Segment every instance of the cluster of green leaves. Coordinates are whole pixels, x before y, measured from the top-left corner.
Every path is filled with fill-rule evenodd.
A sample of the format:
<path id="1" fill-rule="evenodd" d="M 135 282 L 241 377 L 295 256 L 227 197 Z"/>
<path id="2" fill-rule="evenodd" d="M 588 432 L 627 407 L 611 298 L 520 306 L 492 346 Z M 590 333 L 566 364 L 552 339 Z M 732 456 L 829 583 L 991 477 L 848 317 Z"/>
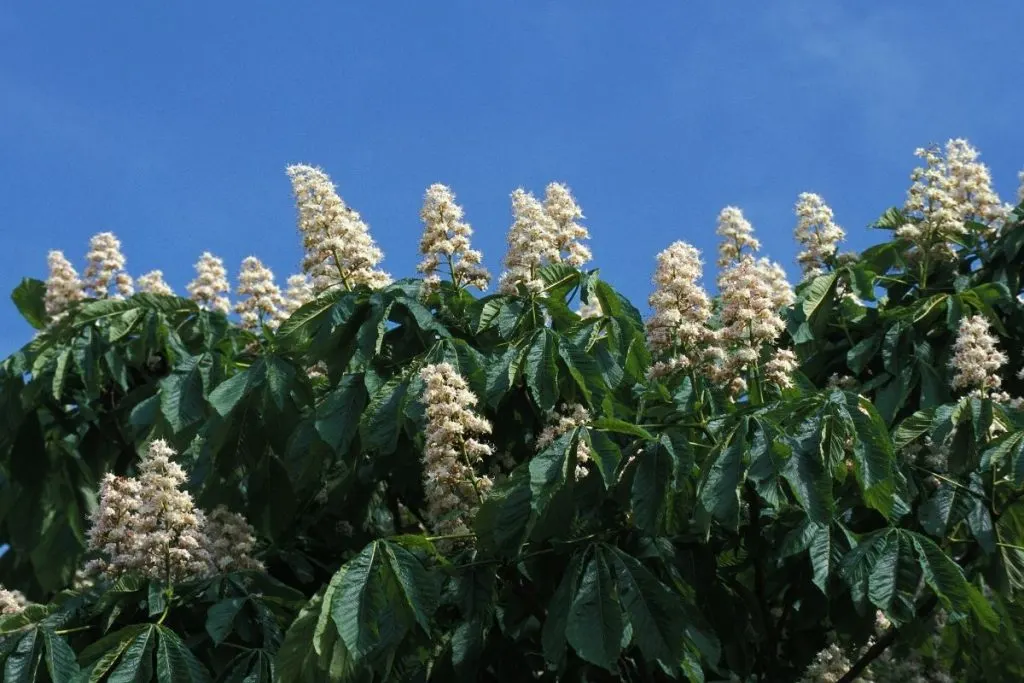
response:
<path id="1" fill-rule="evenodd" d="M 380 290 L 331 291 L 299 309 L 279 329 L 253 334 L 180 298 L 140 294 L 125 300 L 86 301 L 47 326 L 39 281 L 25 280 L 12 299 L 40 335 L 0 365 L 0 535 L 12 548 L 0 561 L 0 582 L 41 604 L 0 620 L 0 666 L 10 681 L 292 681 L 723 680 L 796 680 L 834 629 L 843 643 L 864 644 L 881 609 L 897 626 L 895 648 L 917 648 L 928 638 L 921 624 L 940 606 L 951 617 L 938 658 L 963 681 L 1024 677 L 1024 415 L 990 399 L 952 395 L 947 364 L 959 319 L 975 311 L 987 316 L 1009 351 L 1024 343 L 1024 312 L 1015 298 L 1024 266 L 1024 229 L 1018 220 L 997 239 L 965 242 L 957 261 L 920 267 L 900 241 L 886 242 L 799 286 L 782 344 L 802 359 L 797 386 L 734 400 L 698 372 L 653 381 L 640 312 L 597 275 L 556 264 L 543 270 L 544 293 L 477 297 L 447 284 L 424 298 L 417 280 L 400 281 Z M 181 454 L 197 504 L 242 511 L 257 530 L 265 572 L 234 573 L 170 587 L 133 579 L 69 589 L 85 555 L 85 522 L 104 472 L 133 473 L 139 451 L 153 438 L 166 438 Z M 422 366 L 449 362 L 467 379 L 493 429 L 495 485 L 463 536 L 434 537 L 424 510 Z M 556 408 L 582 404 L 593 418 L 538 450 L 535 442 Z M 952 454 L 943 472 L 930 471 L 909 454 L 927 440 Z M 573 301 L 600 302 L 601 316 L 582 319 L 570 307 Z M 1005 388 L 1021 396 L 1016 352 Z M 576 476 L 579 453 L 590 453 L 585 476 Z M 889 212 L 882 227 L 903 219 Z"/>

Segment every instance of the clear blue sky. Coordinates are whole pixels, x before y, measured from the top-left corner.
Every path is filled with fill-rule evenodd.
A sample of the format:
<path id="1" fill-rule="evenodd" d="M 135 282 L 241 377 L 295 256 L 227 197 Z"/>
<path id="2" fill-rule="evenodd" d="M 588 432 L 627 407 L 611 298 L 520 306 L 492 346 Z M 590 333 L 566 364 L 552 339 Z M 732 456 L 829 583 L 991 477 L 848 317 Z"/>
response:
<path id="1" fill-rule="evenodd" d="M 233 275 L 250 252 L 265 260 L 282 280 L 297 268 L 300 252 L 285 165 L 293 161 L 321 165 L 332 175 L 344 199 L 361 212 L 386 253 L 385 267 L 398 277 L 414 274 L 421 193 L 433 181 L 453 186 L 493 271 L 500 271 L 512 189 L 522 185 L 539 193 L 550 179 L 569 183 L 587 215 L 597 267 L 640 305 L 645 301 L 655 253 L 677 238 L 693 242 L 713 261 L 715 216 L 727 203 L 743 207 L 769 252 L 795 276 L 792 205 L 799 191 L 818 191 L 832 205 L 854 248 L 878 241 L 865 227 L 887 206 L 902 202 L 917 145 L 964 136 L 980 147 L 1004 199 L 1012 199 L 1024 157 L 1020 40 L 1024 3 L 905 0 L 893 3 L 800 1 L 640 3 L 577 1 L 352 2 L 62 3 L 40 1 L 0 5 L 0 287 L 6 294 L 24 274 L 44 278 L 47 249 L 63 249 L 80 269 L 90 234 L 111 229 L 122 239 L 133 275 L 161 267 L 176 290 L 183 291 L 201 250 L 224 256 Z M 29 340 L 30 333 L 6 299 L 0 307 L 0 356 Z"/>

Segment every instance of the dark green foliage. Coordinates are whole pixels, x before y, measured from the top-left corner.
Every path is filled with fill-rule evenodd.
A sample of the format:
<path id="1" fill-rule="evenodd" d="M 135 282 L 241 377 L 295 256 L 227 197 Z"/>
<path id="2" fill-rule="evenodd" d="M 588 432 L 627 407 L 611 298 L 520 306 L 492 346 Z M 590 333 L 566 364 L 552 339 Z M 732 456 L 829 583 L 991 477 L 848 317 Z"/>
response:
<path id="1" fill-rule="evenodd" d="M 794 388 L 759 390 L 734 401 L 699 371 L 648 380 L 650 362 L 640 312 L 597 275 L 559 264 L 541 271 L 547 295 L 494 295 L 477 299 L 447 283 L 425 298 L 411 279 L 378 290 L 331 291 L 296 311 L 276 332 L 249 333 L 181 298 L 150 295 L 84 302 L 47 327 L 43 283 L 25 279 L 11 298 L 40 335 L 0 364 L 0 536 L 12 549 L 0 562 L 0 581 L 40 604 L 0 620 L 0 667 L 5 681 L 520 681 L 797 680 L 833 631 L 852 653 L 870 637 L 878 609 L 899 628 L 901 647 L 926 648 L 922 625 L 940 608 L 951 621 L 933 658 L 962 681 L 1015 680 L 1024 674 L 1024 414 L 986 397 L 961 397 L 951 390 L 948 362 L 960 318 L 977 312 L 989 318 L 1010 358 L 1003 388 L 1019 397 L 1024 314 L 1016 299 L 1024 266 L 1024 227 L 1017 221 L 991 242 L 977 240 L 959 251 L 959 262 L 924 270 L 907 260 L 900 241 L 884 243 L 799 285 L 780 346 L 796 350 L 802 366 Z M 91 589 L 67 590 L 85 557 L 87 521 L 103 473 L 131 474 L 147 441 L 164 437 L 181 455 L 195 499 L 207 510 L 222 503 L 245 514 L 257 530 L 265 569 L 166 587 L 129 578 Z M 423 365 L 453 364 L 479 399 L 478 409 L 493 425 L 494 454 L 479 469 L 497 480 L 465 533 L 438 537 L 427 519 L 421 456 L 424 444 Z M 578 403 L 592 418 L 536 448 L 553 410 Z M 941 472 L 914 452 L 942 445 L 950 455 Z M 578 299 L 601 302 L 601 317 L 581 319 L 570 307 Z M 878 225 L 891 229 L 906 219 L 890 210 Z"/>

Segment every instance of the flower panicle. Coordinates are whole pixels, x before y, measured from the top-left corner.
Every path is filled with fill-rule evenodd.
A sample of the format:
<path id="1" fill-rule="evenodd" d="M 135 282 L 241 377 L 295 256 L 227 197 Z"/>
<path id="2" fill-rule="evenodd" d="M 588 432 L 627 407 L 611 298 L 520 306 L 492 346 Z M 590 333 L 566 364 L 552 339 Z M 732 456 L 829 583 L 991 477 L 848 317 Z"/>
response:
<path id="1" fill-rule="evenodd" d="M 470 239 L 473 231 L 469 224 L 463 221 L 464 211 L 455 201 L 454 193 L 445 185 L 436 182 L 427 189 L 420 215 L 424 228 L 419 247 L 423 259 L 416 269 L 424 275 L 427 292 L 436 288 L 440 282 L 439 267 L 447 264 L 452 283 L 458 287 L 474 287 L 482 291 L 487 290 L 491 275 L 482 265 L 482 253 L 471 248 Z"/>

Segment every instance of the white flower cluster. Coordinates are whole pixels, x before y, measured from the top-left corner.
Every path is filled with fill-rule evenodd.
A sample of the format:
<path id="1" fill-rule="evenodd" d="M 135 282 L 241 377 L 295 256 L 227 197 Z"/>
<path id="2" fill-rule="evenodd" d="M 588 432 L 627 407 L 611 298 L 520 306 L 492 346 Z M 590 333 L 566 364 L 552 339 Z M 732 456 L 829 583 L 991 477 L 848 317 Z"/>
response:
<path id="1" fill-rule="evenodd" d="M 948 174 L 952 180 L 954 198 L 960 203 L 964 218 L 988 225 L 998 224 L 1006 217 L 1007 209 L 993 189 L 991 174 L 986 165 L 978 161 L 979 152 L 964 139 L 951 139 L 946 144 L 946 163 Z"/>
<path id="2" fill-rule="evenodd" d="M 21 613 L 28 604 L 25 597 L 20 591 L 14 590 L 9 590 L 0 584 L 0 616 L 5 616 Z"/>
<path id="3" fill-rule="evenodd" d="M 548 424 L 536 439 L 536 452 L 542 451 L 561 436 L 576 428 L 584 426 L 590 422 L 591 415 L 582 404 L 569 404 L 562 406 L 560 413 L 556 413 L 551 416 Z M 575 477 L 578 481 L 587 474 L 587 463 L 591 461 L 589 445 L 581 438 L 577 441 Z"/>
<path id="4" fill-rule="evenodd" d="M 953 347 L 954 354 L 950 362 L 955 371 L 952 383 L 953 390 L 974 390 L 983 392 L 1000 388 L 1001 382 L 998 372 L 1007 361 L 1007 356 L 997 348 L 997 339 L 990 331 L 989 323 L 983 315 L 975 315 L 961 320 L 956 340 Z"/>
<path id="5" fill-rule="evenodd" d="M 392 283 L 387 273 L 376 268 L 383 258 L 383 254 L 370 235 L 368 227 L 357 212 L 345 205 L 327 174 L 321 169 L 306 165 L 292 165 L 286 169 L 291 180 L 298 210 L 298 227 L 303 239 L 304 250 L 303 271 L 312 276 L 314 292 L 319 293 L 336 286 L 349 289 L 362 285 L 377 289 Z"/>
<path id="6" fill-rule="evenodd" d="M 47 314 L 52 321 L 59 320 L 73 303 L 82 300 L 85 296 L 82 283 L 77 272 L 61 251 L 51 250 L 48 255 L 48 267 L 49 273 L 45 285 L 44 305 Z"/>
<path id="7" fill-rule="evenodd" d="M 651 370 L 652 376 L 662 376 L 678 368 L 689 369 L 702 359 L 705 351 L 713 340 L 713 333 L 706 325 L 712 314 L 711 301 L 704 289 L 698 284 L 702 274 L 701 254 L 695 247 L 678 240 L 658 255 L 656 269 L 652 280 L 655 288 L 648 300 L 653 312 L 646 324 L 648 346 L 657 359 Z"/>
<path id="8" fill-rule="evenodd" d="M 799 363 L 794 352 L 788 349 L 777 349 L 774 354 L 764 366 L 764 376 L 767 381 L 776 385 L 783 390 L 793 386 L 792 376 L 795 371 L 799 367 Z"/>
<path id="9" fill-rule="evenodd" d="M 231 512 L 225 505 L 219 505 L 207 516 L 205 533 L 207 540 L 206 546 L 213 566 L 221 573 L 263 569 L 263 564 L 251 556 L 257 544 L 253 529 L 242 514 Z"/>
<path id="10" fill-rule="evenodd" d="M 799 683 L 836 683 L 853 667 L 851 662 L 838 643 L 834 642 L 817 653 L 813 662 L 805 671 Z M 857 678 L 858 683 L 869 683 L 868 679 L 862 678 Z"/>
<path id="11" fill-rule="evenodd" d="M 286 318 L 307 303 L 313 300 L 314 296 L 312 283 L 308 275 L 304 274 L 296 274 L 289 277 L 287 281 L 287 289 L 284 295 L 283 317 Z"/>
<path id="12" fill-rule="evenodd" d="M 234 308 L 241 318 L 241 327 L 252 330 L 258 330 L 264 324 L 273 329 L 277 327 L 281 321 L 281 312 L 286 304 L 278 287 L 274 282 L 274 274 L 256 256 L 249 256 L 242 261 L 239 277 L 239 283 L 236 292 L 241 298 Z"/>
<path id="13" fill-rule="evenodd" d="M 231 304 L 227 294 L 230 288 L 223 260 L 208 252 L 204 252 L 195 266 L 197 277 L 187 285 L 187 290 L 191 299 L 196 302 L 204 309 L 228 314 L 231 309 Z"/>
<path id="14" fill-rule="evenodd" d="M 588 230 L 576 221 L 584 217 L 570 190 L 566 185 L 557 182 L 548 184 L 545 194 L 544 209 L 546 213 L 555 223 L 554 238 L 560 260 L 575 268 L 581 267 L 593 258 L 589 247 L 582 241 L 590 238 Z"/>
<path id="15" fill-rule="evenodd" d="M 139 292 L 163 295 L 173 295 L 174 293 L 171 287 L 165 282 L 162 270 L 154 270 L 138 277 L 136 281 L 136 285 Z"/>
<path id="16" fill-rule="evenodd" d="M 1019 184 L 1018 188 L 1017 197 L 1018 204 L 1024 203 L 1024 169 L 1018 173 L 1018 180 Z"/>
<path id="17" fill-rule="evenodd" d="M 543 204 L 530 193 L 520 188 L 512 193 L 513 224 L 508 233 L 508 247 L 505 258 L 505 268 L 499 282 L 499 291 L 508 294 L 516 293 L 519 283 L 534 292 L 540 292 L 544 286 L 537 271 L 546 264 L 564 262 L 579 269 L 592 257 L 589 248 L 581 241 L 589 238 L 589 232 L 576 221 L 583 216 L 569 189 L 560 183 L 552 183 L 547 186 L 545 200 Z"/>
<path id="18" fill-rule="evenodd" d="M 739 259 L 747 252 L 752 253 L 760 250 L 760 242 L 753 235 L 752 225 L 745 218 L 739 208 L 727 205 L 719 214 L 716 232 L 722 239 L 719 245 L 719 257 L 718 264 L 721 268 Z"/>
<path id="19" fill-rule="evenodd" d="M 478 475 L 473 468 L 482 458 L 491 454 L 491 447 L 476 437 L 491 432 L 491 424 L 474 411 L 478 399 L 469 389 L 464 379 L 453 366 L 447 363 L 425 365 L 419 373 L 426 386 L 422 397 L 426 416 L 424 459 L 424 479 L 428 518 L 440 534 L 466 533 L 468 521 L 491 488 L 492 480 L 485 475 Z"/>
<path id="20" fill-rule="evenodd" d="M 131 276 L 125 272 L 126 259 L 121 251 L 121 243 L 112 232 L 103 232 L 95 235 L 90 239 L 90 249 L 86 256 L 88 263 L 84 274 L 87 293 L 96 298 L 121 298 L 129 296 L 134 293 L 134 286 Z M 113 284 L 113 292 L 110 291 Z"/>
<path id="21" fill-rule="evenodd" d="M 912 243 L 914 247 L 912 254 L 948 259 L 956 255 L 950 243 L 966 233 L 965 221 L 971 220 L 986 224 L 991 231 L 997 229 L 1006 216 L 1007 211 L 993 190 L 988 169 L 977 160 L 978 152 L 964 139 L 954 139 L 947 142 L 944 150 L 937 146 L 916 149 L 915 155 L 923 159 L 926 165 L 914 169 L 904 209 L 911 221 L 897 228 L 895 235 Z"/>
<path id="22" fill-rule="evenodd" d="M 835 259 L 839 244 L 845 237 L 845 232 L 834 221 L 832 210 L 819 195 L 811 193 L 801 193 L 794 209 L 798 220 L 794 233 L 803 250 L 796 257 L 806 279 L 819 274 Z"/>
<path id="23" fill-rule="evenodd" d="M 101 483 L 98 504 L 91 517 L 92 525 L 88 533 L 88 547 L 97 557 L 86 566 L 86 571 L 113 579 L 123 574 L 129 573 L 164 582 L 171 583 L 207 576 L 225 567 L 256 566 L 247 553 L 252 549 L 250 527 L 244 537 L 238 528 L 245 522 L 218 512 L 218 522 L 209 527 L 204 513 L 195 506 L 191 496 L 180 488 L 186 481 L 185 471 L 171 459 L 176 453 L 164 440 L 152 441 L 140 463 L 138 478 L 106 475 Z M 231 534 L 223 539 L 222 533 Z"/>
<path id="24" fill-rule="evenodd" d="M 786 328 L 779 310 L 792 303 L 794 296 L 783 269 L 779 265 L 764 258 L 756 259 L 751 255 L 745 254 L 718 275 L 721 305 L 720 318 L 722 327 L 718 330 L 718 339 L 722 350 L 720 362 L 715 373 L 719 382 L 730 382 L 733 394 L 742 393 L 746 387 L 742 373 L 759 362 L 762 348 L 775 340 Z"/>
<path id="25" fill-rule="evenodd" d="M 428 291 L 439 284 L 438 267 L 445 264 L 452 282 L 457 287 L 475 287 L 482 291 L 487 289 L 491 275 L 482 265 L 482 253 L 471 248 L 469 239 L 473 232 L 469 224 L 462 221 L 464 214 L 462 207 L 455 203 L 454 193 L 447 186 L 437 183 L 427 189 L 420 215 L 424 228 L 419 247 L 420 253 L 425 257 L 416 269 L 424 275 L 424 284 Z"/>

